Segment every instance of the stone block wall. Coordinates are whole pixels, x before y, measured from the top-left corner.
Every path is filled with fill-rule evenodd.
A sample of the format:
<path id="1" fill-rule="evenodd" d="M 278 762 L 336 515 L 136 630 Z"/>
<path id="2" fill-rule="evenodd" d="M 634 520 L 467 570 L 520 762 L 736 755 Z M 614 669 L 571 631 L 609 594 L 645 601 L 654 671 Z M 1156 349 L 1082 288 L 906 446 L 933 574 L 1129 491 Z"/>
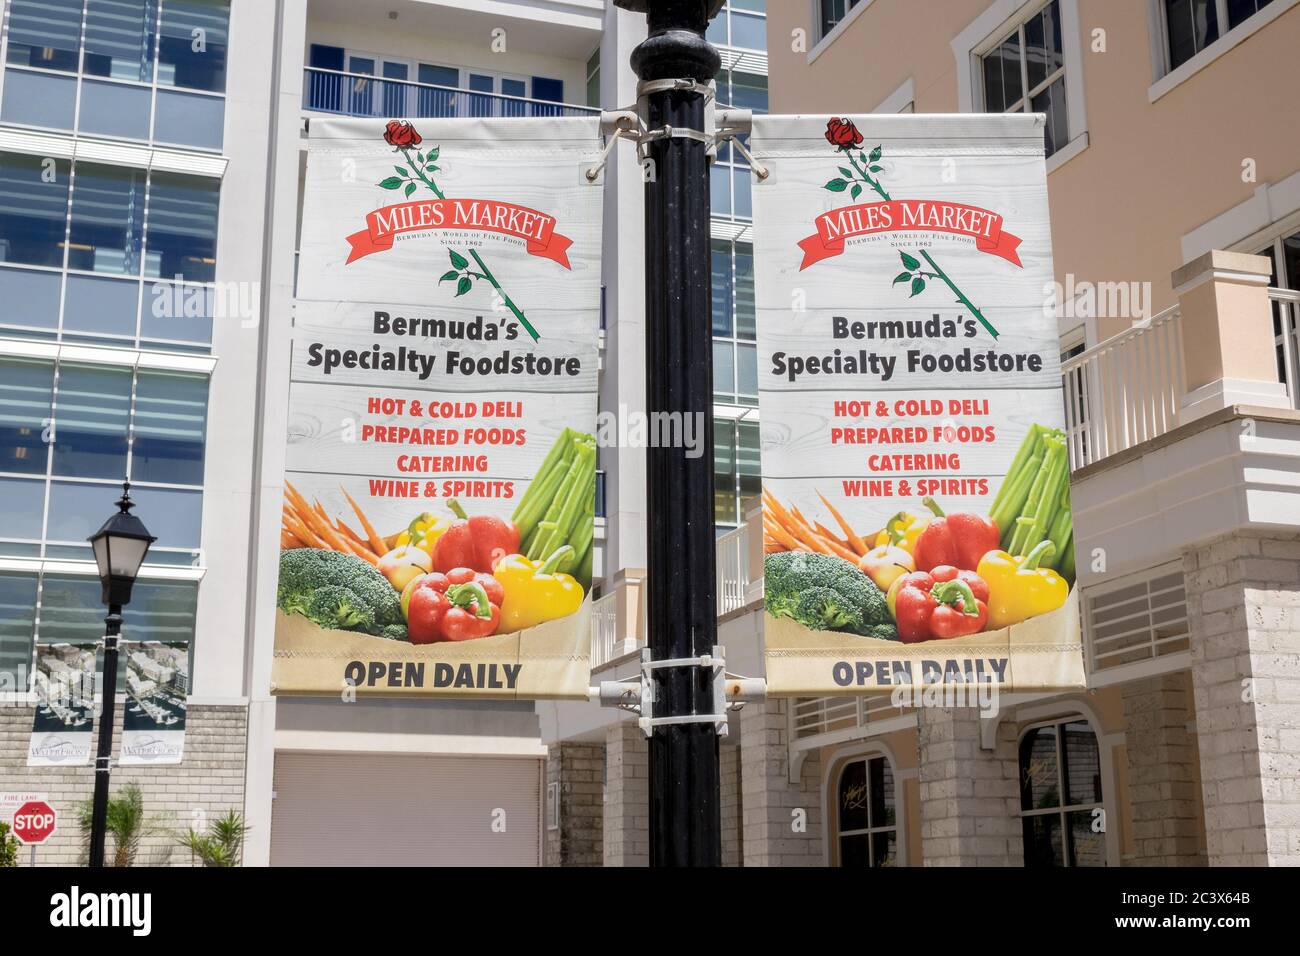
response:
<path id="1" fill-rule="evenodd" d="M 819 755 L 810 752 L 803 761 L 796 784 L 789 781 L 789 734 L 788 711 L 793 702 L 786 699 L 772 699 L 765 702 L 747 702 L 740 712 L 741 726 L 740 764 L 743 829 L 743 861 L 745 866 L 820 866 L 824 864 L 822 833 L 823 815 Z"/>
<path id="2" fill-rule="evenodd" d="M 547 799 L 558 789 L 558 827 L 552 829 L 551 824 L 555 817 L 553 807 L 547 806 L 545 840 L 546 866 L 600 866 L 603 861 L 604 747 L 599 744 L 561 742 L 550 747 L 547 766 Z"/>
<path id="3" fill-rule="evenodd" d="M 1194 717 L 1190 674 L 1181 672 L 1122 685 L 1125 718 L 1128 784 L 1133 854 L 1125 863 L 1142 866 L 1203 866 L 1206 862 L 1196 734 L 1187 727 Z"/>
<path id="4" fill-rule="evenodd" d="M 112 767 L 110 795 L 116 795 L 125 784 L 138 784 L 144 797 L 145 812 L 158 829 L 143 840 L 136 865 L 191 865 L 190 852 L 176 845 L 177 836 L 200 821 L 213 819 L 231 809 L 243 811 L 248 709 L 240 705 L 189 706 L 183 762 L 176 766 Z M 82 832 L 77 823 L 77 804 L 93 796 L 94 761 L 77 767 L 27 767 L 27 753 L 33 718 L 33 705 L 0 706 L 0 791 L 28 791 L 46 793 L 59 815 L 58 832 L 37 850 L 37 865 L 84 865 L 86 857 Z M 120 746 L 122 705 L 116 709 L 114 761 Z M 111 861 L 114 850 L 111 834 L 106 845 L 106 857 Z M 27 865 L 28 849 L 22 848 L 18 860 Z"/>
<path id="5" fill-rule="evenodd" d="M 1184 553 L 1192 670 L 1208 858 L 1212 865 L 1300 865 L 1300 536 L 1237 532 Z"/>
<path id="6" fill-rule="evenodd" d="M 984 750 L 981 746 L 979 710 L 975 709 L 922 707 L 917 709 L 918 729 L 920 809 L 922 824 L 922 862 L 926 866 L 1023 866 L 1022 824 L 1019 815 L 1018 757 L 1015 725 L 1006 719 L 999 723 L 994 750 Z"/>

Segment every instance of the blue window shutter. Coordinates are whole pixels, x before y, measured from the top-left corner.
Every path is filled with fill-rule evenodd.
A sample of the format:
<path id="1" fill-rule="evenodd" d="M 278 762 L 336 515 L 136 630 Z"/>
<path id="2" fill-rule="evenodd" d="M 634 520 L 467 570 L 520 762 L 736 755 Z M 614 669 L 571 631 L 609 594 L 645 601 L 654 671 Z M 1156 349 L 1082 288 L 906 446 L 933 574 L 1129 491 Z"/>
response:
<path id="1" fill-rule="evenodd" d="M 312 43 L 310 49 L 310 67 L 340 71 L 344 71 L 344 49 L 338 47 Z"/>
<path id="2" fill-rule="evenodd" d="M 535 76 L 531 78 L 532 88 L 532 99 L 554 102 L 563 102 L 563 82 L 559 80 Z"/>

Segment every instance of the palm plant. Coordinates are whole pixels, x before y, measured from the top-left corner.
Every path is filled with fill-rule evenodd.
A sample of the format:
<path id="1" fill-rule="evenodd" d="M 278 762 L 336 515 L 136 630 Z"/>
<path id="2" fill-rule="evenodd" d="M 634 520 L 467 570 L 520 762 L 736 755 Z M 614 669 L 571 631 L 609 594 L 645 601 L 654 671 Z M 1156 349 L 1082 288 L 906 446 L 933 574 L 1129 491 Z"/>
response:
<path id="1" fill-rule="evenodd" d="M 138 785 L 130 784 L 123 787 L 117 796 L 109 798 L 106 821 L 106 832 L 112 835 L 114 846 L 111 865 L 115 867 L 129 867 L 134 865 L 143 841 L 147 837 L 168 832 L 168 828 L 161 818 L 145 813 L 143 797 Z M 83 834 L 84 845 L 88 856 L 93 816 L 93 801 L 87 800 L 79 803 L 76 809 L 77 819 Z"/>
<path id="2" fill-rule="evenodd" d="M 205 833 L 191 829 L 179 839 L 180 845 L 189 849 L 205 867 L 236 867 L 240 865 L 243 840 L 250 828 L 238 811 L 232 809 L 209 823 Z"/>
<path id="3" fill-rule="evenodd" d="M 0 822 L 0 867 L 17 867 L 17 856 L 19 845 L 15 837 L 10 836 L 10 826 L 6 823 Z"/>

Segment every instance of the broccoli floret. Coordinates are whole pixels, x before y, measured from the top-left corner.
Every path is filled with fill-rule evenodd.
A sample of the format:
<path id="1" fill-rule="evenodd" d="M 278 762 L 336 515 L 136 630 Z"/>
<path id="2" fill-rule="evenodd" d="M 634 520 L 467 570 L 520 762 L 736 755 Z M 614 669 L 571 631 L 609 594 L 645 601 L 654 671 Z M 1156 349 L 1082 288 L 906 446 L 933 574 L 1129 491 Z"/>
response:
<path id="1" fill-rule="evenodd" d="M 310 548 L 299 548 L 281 552 L 277 598 L 277 605 L 287 613 L 295 613 L 310 617 L 315 592 L 328 587 L 346 588 L 354 596 L 356 605 L 370 611 L 370 624 L 364 629 L 372 632 L 387 625 L 402 623 L 400 597 L 383 575 L 369 563 L 352 555 Z"/>
<path id="2" fill-rule="evenodd" d="M 315 591 L 308 602 L 305 616 L 324 628 L 372 632 L 375 628 L 374 610 L 368 606 L 350 588 L 329 585 Z"/>
<path id="3" fill-rule="evenodd" d="M 799 593 L 792 610 L 791 616 L 796 620 L 814 629 L 831 630 L 849 630 L 856 631 L 864 626 L 860 609 L 846 605 L 838 592 L 828 587 L 811 587 Z"/>
<path id="4" fill-rule="evenodd" d="M 377 636 L 382 638 L 404 642 L 409 640 L 407 626 L 395 624 L 393 625 L 387 625 L 380 629 Z"/>
<path id="5" fill-rule="evenodd" d="M 827 555 L 798 552 L 780 552 L 769 555 L 765 561 L 765 606 L 776 617 L 789 617 L 812 629 L 837 630 L 886 639 L 897 639 L 897 633 L 883 593 L 865 573 L 848 561 Z"/>

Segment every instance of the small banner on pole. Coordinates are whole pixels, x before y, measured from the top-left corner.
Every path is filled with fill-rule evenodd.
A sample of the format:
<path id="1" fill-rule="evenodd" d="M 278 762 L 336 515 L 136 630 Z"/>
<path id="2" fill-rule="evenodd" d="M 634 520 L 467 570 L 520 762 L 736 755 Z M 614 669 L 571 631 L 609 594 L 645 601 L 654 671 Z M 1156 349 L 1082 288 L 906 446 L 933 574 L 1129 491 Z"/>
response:
<path id="1" fill-rule="evenodd" d="M 775 695 L 878 693 L 935 686 L 995 687 L 1003 691 L 1084 687 L 1070 497 L 1041 117 L 1017 114 L 992 116 L 754 116 L 752 152 L 770 174 L 754 187 L 758 363 L 762 433 L 766 675 Z"/>
<path id="2" fill-rule="evenodd" d="M 37 644 L 33 686 L 35 709 L 32 734 L 29 743 L 28 766 L 77 766 L 90 762 L 95 713 L 97 643 L 87 644 Z"/>
<path id="3" fill-rule="evenodd" d="M 589 674 L 596 470 L 595 442 L 603 185 L 583 175 L 601 158 L 599 122 L 595 116 L 497 119 L 311 119 L 295 315 L 273 676 L 275 692 L 529 698 L 586 696 Z"/>
<path id="4" fill-rule="evenodd" d="M 120 766 L 181 764 L 183 758 L 189 678 L 189 645 L 184 642 L 121 642 L 120 647 L 125 660 L 126 684 Z"/>

